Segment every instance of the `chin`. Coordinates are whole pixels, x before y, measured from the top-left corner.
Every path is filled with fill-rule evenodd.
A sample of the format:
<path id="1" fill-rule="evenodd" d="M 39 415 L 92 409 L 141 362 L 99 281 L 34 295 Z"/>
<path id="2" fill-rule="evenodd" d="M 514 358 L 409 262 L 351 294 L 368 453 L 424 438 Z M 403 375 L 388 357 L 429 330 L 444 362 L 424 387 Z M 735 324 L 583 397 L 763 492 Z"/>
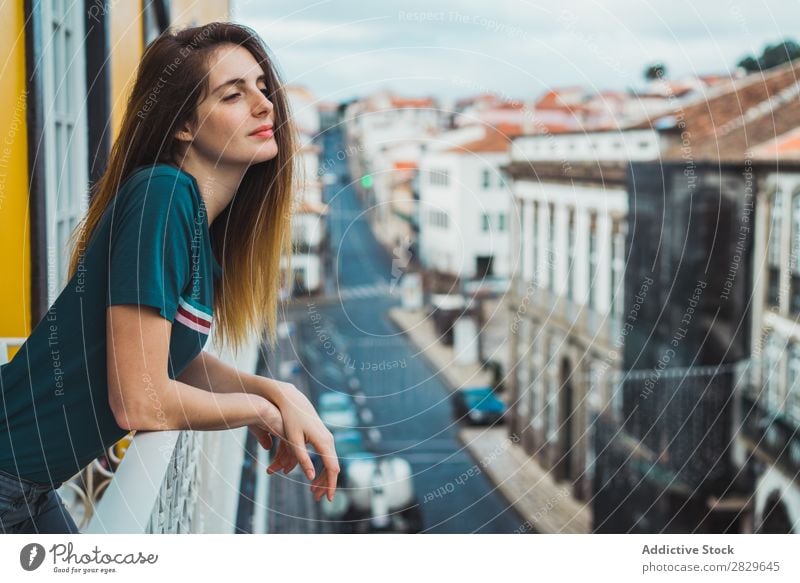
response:
<path id="1" fill-rule="evenodd" d="M 267 148 L 263 148 L 258 151 L 254 155 L 252 159 L 254 163 L 265 162 L 273 159 L 277 156 L 278 152 L 277 145 Z"/>

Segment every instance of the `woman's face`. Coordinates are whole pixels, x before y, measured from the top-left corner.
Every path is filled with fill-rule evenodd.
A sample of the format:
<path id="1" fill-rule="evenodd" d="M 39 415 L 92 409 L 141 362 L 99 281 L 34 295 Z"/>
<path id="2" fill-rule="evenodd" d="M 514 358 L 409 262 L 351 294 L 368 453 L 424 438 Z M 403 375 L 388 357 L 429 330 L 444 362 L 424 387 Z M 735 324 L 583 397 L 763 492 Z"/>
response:
<path id="1" fill-rule="evenodd" d="M 278 147 L 272 129 L 253 134 L 262 126 L 272 126 L 275 121 L 273 105 L 266 96 L 269 92 L 261 67 L 247 49 L 233 44 L 226 44 L 219 47 L 211 58 L 208 79 L 209 92 L 197 109 L 197 126 L 189 133 L 179 132 L 178 138 L 191 140 L 190 149 L 194 155 L 214 165 L 242 165 L 247 166 L 271 159 L 277 155 Z"/>

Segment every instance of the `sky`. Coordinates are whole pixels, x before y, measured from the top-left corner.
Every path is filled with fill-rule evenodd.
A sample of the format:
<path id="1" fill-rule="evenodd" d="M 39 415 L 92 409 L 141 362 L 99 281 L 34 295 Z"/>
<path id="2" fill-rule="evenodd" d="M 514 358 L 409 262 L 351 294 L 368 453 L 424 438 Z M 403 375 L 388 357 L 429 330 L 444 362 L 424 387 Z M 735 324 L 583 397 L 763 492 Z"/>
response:
<path id="1" fill-rule="evenodd" d="M 261 35 L 274 57 L 284 81 L 308 86 L 319 100 L 344 101 L 385 88 L 404 96 L 432 95 L 441 99 L 452 99 L 489 91 L 507 99 L 533 99 L 550 88 L 580 86 L 590 91 L 642 87 L 645 66 L 659 60 L 667 66 L 667 78 L 679 78 L 688 75 L 732 72 L 740 59 L 749 54 L 760 55 L 765 46 L 789 38 L 800 42 L 800 0 L 694 0 L 602 0 L 543 1 L 513 0 L 388 0 L 372 2 L 344 0 L 232 0 L 233 20 L 253 28 Z"/>

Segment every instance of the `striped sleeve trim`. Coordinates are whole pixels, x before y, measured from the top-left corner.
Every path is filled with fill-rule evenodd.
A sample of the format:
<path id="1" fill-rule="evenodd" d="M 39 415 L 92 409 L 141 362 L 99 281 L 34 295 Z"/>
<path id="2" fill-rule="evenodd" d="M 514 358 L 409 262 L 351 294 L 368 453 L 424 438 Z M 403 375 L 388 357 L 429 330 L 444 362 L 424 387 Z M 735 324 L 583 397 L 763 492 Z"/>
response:
<path id="1" fill-rule="evenodd" d="M 208 335 L 211 328 L 213 313 L 211 309 L 195 304 L 191 304 L 182 297 L 180 297 L 176 318 L 176 320 L 186 326 L 203 334 Z"/>

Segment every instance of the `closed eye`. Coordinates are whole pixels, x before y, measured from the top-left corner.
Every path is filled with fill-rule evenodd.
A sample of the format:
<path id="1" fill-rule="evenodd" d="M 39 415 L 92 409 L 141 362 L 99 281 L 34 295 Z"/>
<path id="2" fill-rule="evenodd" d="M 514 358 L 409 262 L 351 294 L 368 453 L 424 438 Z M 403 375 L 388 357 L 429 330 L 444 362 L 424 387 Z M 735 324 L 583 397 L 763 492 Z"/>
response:
<path id="1" fill-rule="evenodd" d="M 234 93 L 224 98 L 223 101 L 231 101 L 237 97 L 241 95 L 241 93 Z M 259 89 L 265 96 L 269 98 L 270 96 L 269 89 L 267 88 L 262 88 L 260 89 Z"/>

